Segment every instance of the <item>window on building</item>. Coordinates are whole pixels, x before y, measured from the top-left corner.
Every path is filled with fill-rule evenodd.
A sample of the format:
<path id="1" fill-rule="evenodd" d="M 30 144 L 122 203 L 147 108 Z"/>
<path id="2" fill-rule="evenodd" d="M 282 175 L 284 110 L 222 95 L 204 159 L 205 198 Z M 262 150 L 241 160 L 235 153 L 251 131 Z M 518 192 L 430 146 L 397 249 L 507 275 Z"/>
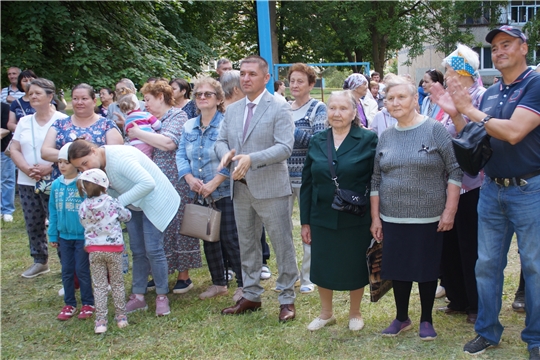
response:
<path id="1" fill-rule="evenodd" d="M 510 22 L 518 24 L 525 23 L 529 21 L 533 18 L 536 13 L 540 13 L 540 0 L 535 1 L 510 1 L 510 16 L 511 14 Z"/>
<path id="2" fill-rule="evenodd" d="M 480 69 L 492 69 L 494 68 L 491 56 L 491 47 L 487 47 L 479 48 L 481 47 L 476 47 L 472 49 L 479 54 L 480 62 Z"/>

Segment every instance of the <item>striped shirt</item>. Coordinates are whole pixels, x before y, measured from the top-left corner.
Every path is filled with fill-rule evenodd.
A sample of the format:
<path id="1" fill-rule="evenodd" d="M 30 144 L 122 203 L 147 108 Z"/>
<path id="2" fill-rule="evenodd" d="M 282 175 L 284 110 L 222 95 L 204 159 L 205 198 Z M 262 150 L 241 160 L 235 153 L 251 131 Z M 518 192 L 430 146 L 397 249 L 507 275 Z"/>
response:
<path id="1" fill-rule="evenodd" d="M 13 89 L 10 85 L 9 87 L 3 88 L 1 91 L 1 102 L 8 103 L 7 100 L 8 95 L 10 95 L 15 98 L 17 99 L 20 98 L 25 95 L 25 92 L 22 92 L 17 89 L 13 90 Z"/>

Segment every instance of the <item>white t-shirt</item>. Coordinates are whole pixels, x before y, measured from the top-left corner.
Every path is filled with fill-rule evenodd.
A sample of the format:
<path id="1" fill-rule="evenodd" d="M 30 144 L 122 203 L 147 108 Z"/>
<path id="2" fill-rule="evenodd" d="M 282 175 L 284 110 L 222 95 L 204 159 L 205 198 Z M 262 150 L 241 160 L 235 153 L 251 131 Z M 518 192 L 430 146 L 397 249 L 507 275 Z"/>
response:
<path id="1" fill-rule="evenodd" d="M 274 96 L 275 98 L 285 102 L 287 102 L 286 98 L 284 96 L 277 92 L 274 92 Z"/>
<path id="2" fill-rule="evenodd" d="M 56 111 L 49 121 L 44 126 L 40 126 L 35 120 L 33 115 L 29 115 L 25 116 L 20 119 L 13 136 L 13 140 L 19 141 L 22 153 L 24 158 L 29 165 L 37 164 L 53 164 L 50 162 L 46 161 L 41 158 L 41 148 L 48 130 L 57 119 L 67 118 L 67 115 Z M 20 171 L 18 173 L 18 184 L 22 185 L 35 186 L 36 181 L 28 176 L 24 172 Z M 32 139 L 32 123 L 33 121 L 34 137 L 34 143 Z M 34 151 L 34 145 L 35 147 L 35 154 Z"/>

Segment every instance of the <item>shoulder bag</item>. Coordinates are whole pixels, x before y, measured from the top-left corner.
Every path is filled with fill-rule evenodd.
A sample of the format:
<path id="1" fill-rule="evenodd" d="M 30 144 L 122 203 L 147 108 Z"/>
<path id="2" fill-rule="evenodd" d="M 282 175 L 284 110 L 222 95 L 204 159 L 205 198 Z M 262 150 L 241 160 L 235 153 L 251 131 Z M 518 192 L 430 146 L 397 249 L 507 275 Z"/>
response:
<path id="1" fill-rule="evenodd" d="M 210 203 L 206 206 L 198 204 L 198 195 L 196 193 L 192 203 L 186 204 L 180 231 L 180 234 L 204 240 L 210 242 L 216 242 L 220 240 L 221 210 L 217 209 L 214 201 L 210 195 Z"/>
<path id="2" fill-rule="evenodd" d="M 35 188 L 35 193 L 37 194 L 42 193 L 46 195 L 50 195 L 51 190 L 53 181 L 50 174 L 49 175 L 43 176 L 40 180 L 36 181 Z M 34 127 L 35 115 L 33 115 L 31 119 L 32 141 L 33 150 L 34 152 L 35 164 L 38 164 L 38 159 L 36 149 L 34 131 Z"/>
<path id="3" fill-rule="evenodd" d="M 340 189 L 332 162 L 333 158 L 332 145 L 333 147 L 333 138 L 332 129 L 328 129 L 327 138 L 327 158 L 332 179 L 336 187 L 331 207 L 335 210 L 344 212 L 359 216 L 361 217 L 365 215 L 368 205 L 368 198 L 367 196 L 369 191 L 367 187 L 365 193 L 361 194 L 351 190 Z"/>
<path id="4" fill-rule="evenodd" d="M 493 151 L 490 145 L 490 138 L 485 129 L 483 122 L 474 122 L 472 121 L 467 124 L 452 142 L 457 161 L 463 171 L 472 176 L 476 176 L 479 172 L 488 162 L 492 155 Z"/>
<path id="5" fill-rule="evenodd" d="M 9 157 L 11 157 L 11 153 L 10 150 L 13 140 L 12 138 L 8 144 L 4 152 L 5 155 Z M 26 113 L 19 100 L 20 99 L 16 99 L 16 100 L 24 115 L 26 116 Z"/>

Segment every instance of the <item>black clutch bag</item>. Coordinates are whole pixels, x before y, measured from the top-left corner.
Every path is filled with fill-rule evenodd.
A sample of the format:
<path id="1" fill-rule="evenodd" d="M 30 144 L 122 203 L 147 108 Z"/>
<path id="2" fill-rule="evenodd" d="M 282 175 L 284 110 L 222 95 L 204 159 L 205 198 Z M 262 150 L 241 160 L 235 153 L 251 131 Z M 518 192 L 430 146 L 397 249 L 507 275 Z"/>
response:
<path id="1" fill-rule="evenodd" d="M 368 207 L 368 196 L 369 190 L 366 186 L 366 190 L 364 194 L 358 193 L 354 191 L 345 189 L 340 189 L 332 162 L 332 150 L 333 138 L 332 131 L 328 129 L 327 142 L 327 158 L 332 179 L 336 187 L 331 207 L 335 210 L 344 212 L 359 216 L 361 217 L 365 215 Z"/>
<path id="2" fill-rule="evenodd" d="M 338 187 L 337 178 L 334 181 L 337 187 L 335 191 L 333 201 L 331 206 L 333 210 L 341 211 L 362 217 L 366 214 L 368 202 L 366 194 L 360 194 L 351 190 L 341 189 Z"/>

